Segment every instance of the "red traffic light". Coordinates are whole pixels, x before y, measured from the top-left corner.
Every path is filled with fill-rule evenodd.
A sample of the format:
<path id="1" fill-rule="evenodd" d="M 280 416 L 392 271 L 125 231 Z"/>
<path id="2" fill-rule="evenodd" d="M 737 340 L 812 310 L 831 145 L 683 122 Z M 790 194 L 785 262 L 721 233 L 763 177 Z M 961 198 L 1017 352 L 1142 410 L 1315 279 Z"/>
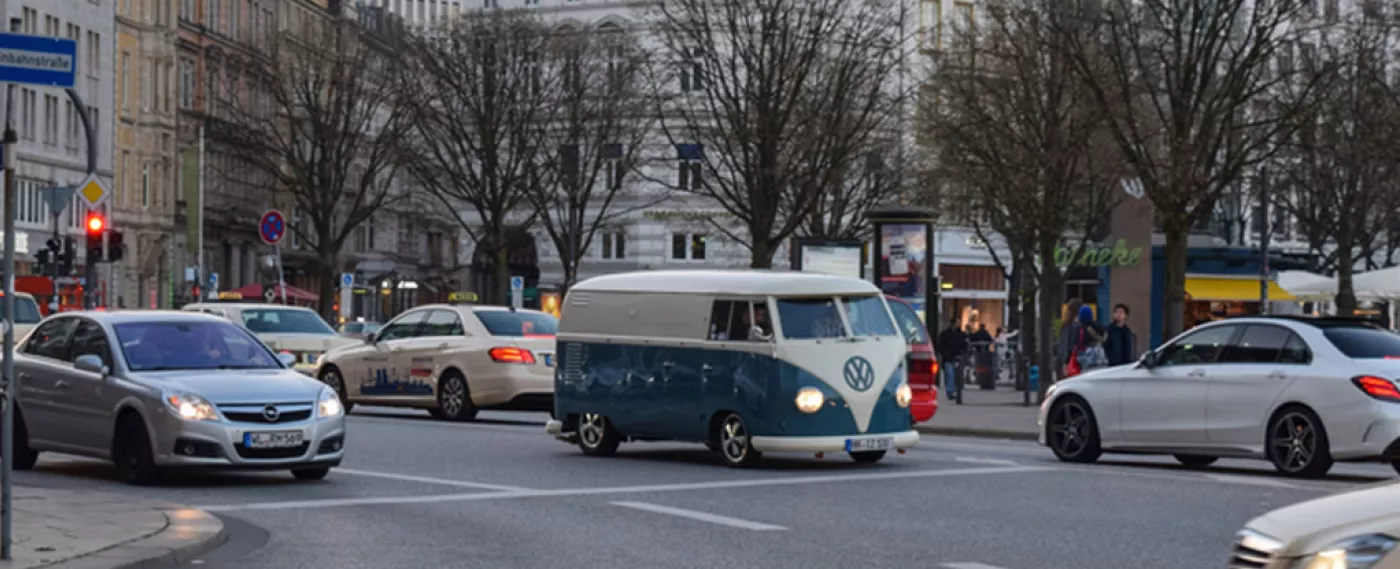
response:
<path id="1" fill-rule="evenodd" d="M 87 217 L 86 226 L 88 232 L 93 233 L 99 233 L 104 229 L 105 223 L 104 219 L 100 215 L 92 214 Z"/>

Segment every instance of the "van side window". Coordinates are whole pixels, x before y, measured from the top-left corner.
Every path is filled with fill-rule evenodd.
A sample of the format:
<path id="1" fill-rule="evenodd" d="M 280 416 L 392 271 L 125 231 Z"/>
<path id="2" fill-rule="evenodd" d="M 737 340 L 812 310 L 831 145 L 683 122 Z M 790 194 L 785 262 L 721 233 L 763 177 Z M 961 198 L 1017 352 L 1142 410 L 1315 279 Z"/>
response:
<path id="1" fill-rule="evenodd" d="M 723 300 L 714 302 L 709 328 L 708 339 L 714 341 L 766 341 L 772 338 L 772 321 L 768 318 L 766 304 L 762 302 L 736 301 Z M 761 335 L 751 333 L 755 325 L 761 330 Z"/>
<path id="2" fill-rule="evenodd" d="M 736 337 L 732 332 L 732 323 L 737 315 L 735 308 L 739 303 L 732 301 L 715 301 L 713 305 L 709 328 L 708 339 L 712 341 L 726 341 Z"/>

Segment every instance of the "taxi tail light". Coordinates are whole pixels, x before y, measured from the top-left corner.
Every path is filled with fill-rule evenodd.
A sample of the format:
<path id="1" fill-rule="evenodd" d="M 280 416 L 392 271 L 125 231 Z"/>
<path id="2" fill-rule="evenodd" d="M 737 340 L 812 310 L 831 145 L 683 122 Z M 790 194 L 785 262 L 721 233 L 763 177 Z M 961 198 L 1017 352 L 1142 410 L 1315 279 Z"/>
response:
<path id="1" fill-rule="evenodd" d="M 1400 402 L 1400 390 L 1393 381 L 1375 376 L 1356 376 L 1351 381 L 1360 389 L 1368 395 L 1376 399 L 1394 402 Z"/>
<path id="2" fill-rule="evenodd" d="M 490 350 L 489 354 L 493 361 L 498 363 L 531 365 L 535 363 L 535 359 L 532 353 L 528 350 L 512 347 L 498 347 Z"/>

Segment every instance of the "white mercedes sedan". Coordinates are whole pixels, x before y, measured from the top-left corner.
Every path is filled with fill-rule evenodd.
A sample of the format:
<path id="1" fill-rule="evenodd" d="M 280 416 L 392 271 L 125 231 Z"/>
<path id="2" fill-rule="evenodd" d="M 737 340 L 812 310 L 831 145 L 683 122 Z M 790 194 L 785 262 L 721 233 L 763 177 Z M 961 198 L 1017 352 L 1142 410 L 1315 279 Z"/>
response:
<path id="1" fill-rule="evenodd" d="M 1400 336 L 1370 321 L 1346 318 L 1256 317 L 1220 321 L 1193 328 L 1148 354 L 1139 363 L 1097 370 L 1054 384 L 1039 411 L 1040 443 L 1049 447 L 1061 461 L 1085 463 L 1097 460 L 1103 453 L 1170 454 L 1187 467 L 1204 468 L 1220 458 L 1261 458 L 1271 461 L 1279 472 L 1294 477 L 1323 477 L 1337 461 L 1387 462 L 1400 472 L 1400 364 Z"/>

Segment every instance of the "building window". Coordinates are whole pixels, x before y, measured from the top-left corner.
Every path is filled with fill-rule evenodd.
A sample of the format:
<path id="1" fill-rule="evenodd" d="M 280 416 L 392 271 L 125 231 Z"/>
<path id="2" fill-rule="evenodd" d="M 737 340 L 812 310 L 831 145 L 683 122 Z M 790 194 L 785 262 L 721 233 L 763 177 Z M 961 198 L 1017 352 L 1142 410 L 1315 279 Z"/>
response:
<path id="1" fill-rule="evenodd" d="M 149 208 L 150 204 L 150 164 L 143 164 L 141 174 L 141 204 L 143 208 Z"/>
<path id="2" fill-rule="evenodd" d="M 76 150 L 78 147 L 78 141 L 82 138 L 80 134 L 80 119 L 71 100 L 65 102 L 65 123 L 67 126 L 67 132 L 65 140 L 65 147 L 71 150 Z"/>
<path id="3" fill-rule="evenodd" d="M 194 106 L 196 82 L 195 81 L 195 69 L 194 62 L 187 58 L 181 58 L 179 62 L 179 106 L 183 109 L 192 109 Z"/>
<path id="4" fill-rule="evenodd" d="M 87 74 L 92 77 L 97 77 L 100 65 L 101 43 L 101 35 L 90 30 L 88 34 Z"/>
<path id="5" fill-rule="evenodd" d="M 241 11 L 240 6 L 241 0 L 233 0 L 230 4 L 229 8 L 230 12 L 228 31 L 228 36 L 236 40 L 240 38 L 240 27 Z"/>
<path id="6" fill-rule="evenodd" d="M 293 218 L 288 228 L 288 232 L 290 239 L 292 250 L 300 250 L 302 247 L 302 242 L 298 233 L 302 221 L 304 217 L 302 209 L 298 207 L 294 209 Z"/>
<path id="7" fill-rule="evenodd" d="M 36 35 L 37 25 L 37 18 L 38 14 L 36 10 L 28 7 L 22 9 L 23 26 L 22 27 L 23 33 L 30 35 Z"/>
<path id="8" fill-rule="evenodd" d="M 96 140 L 102 140 L 101 120 L 99 111 L 96 107 L 88 106 L 88 115 L 92 125 L 93 135 Z"/>
<path id="9" fill-rule="evenodd" d="M 678 163 L 678 188 L 685 190 L 699 190 L 702 186 L 702 169 L 701 160 L 703 156 L 703 147 L 699 144 L 676 144 Z"/>
<path id="10" fill-rule="evenodd" d="M 129 195 L 127 183 L 131 172 L 129 168 L 130 156 L 130 151 L 123 150 L 121 154 L 119 169 L 117 173 L 117 191 L 116 196 L 119 202 L 125 203 L 129 203 Z"/>
<path id="11" fill-rule="evenodd" d="M 601 258 L 607 260 L 621 260 L 626 258 L 626 240 L 625 233 L 620 231 L 614 232 L 607 232 L 600 234 L 601 244 Z"/>
<path id="12" fill-rule="evenodd" d="M 158 76 L 152 57 L 143 58 L 140 75 L 141 78 L 140 85 L 147 87 L 141 97 L 141 108 L 142 112 L 150 112 L 155 105 L 155 97 L 159 87 L 158 82 Z"/>
<path id="13" fill-rule="evenodd" d="M 703 234 L 672 233 L 671 260 L 686 260 L 697 261 L 706 259 L 706 250 L 707 236 Z"/>
<path id="14" fill-rule="evenodd" d="M 130 53 L 124 50 L 121 55 L 120 68 L 120 89 L 121 107 L 124 115 L 131 113 L 131 98 L 130 89 L 131 85 L 130 76 Z"/>
<path id="15" fill-rule="evenodd" d="M 22 123 L 22 138 L 29 140 L 34 140 L 36 136 L 37 126 L 37 93 L 27 88 L 22 88 L 22 112 L 23 116 Z"/>
<path id="16" fill-rule="evenodd" d="M 680 71 L 680 91 L 685 92 L 699 91 L 704 88 L 703 51 L 700 47 L 685 49 Z"/>
<path id="17" fill-rule="evenodd" d="M 59 128 L 59 102 L 57 96 L 51 95 L 45 95 L 45 101 L 44 114 L 45 118 L 44 133 L 44 144 L 58 146 Z"/>

